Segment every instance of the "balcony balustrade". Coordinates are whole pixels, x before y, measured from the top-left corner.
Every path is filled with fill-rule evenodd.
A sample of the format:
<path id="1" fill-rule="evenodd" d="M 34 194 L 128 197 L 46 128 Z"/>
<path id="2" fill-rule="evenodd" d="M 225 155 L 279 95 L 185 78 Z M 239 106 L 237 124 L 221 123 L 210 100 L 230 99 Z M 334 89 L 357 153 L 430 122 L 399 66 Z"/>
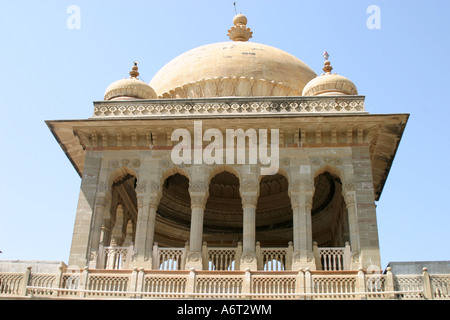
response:
<path id="1" fill-rule="evenodd" d="M 34 273 L 29 266 L 25 272 L 0 272 L 0 299 L 22 298 L 51 299 L 191 299 L 199 298 L 242 299 L 310 299 L 314 300 L 335 299 L 341 300 L 372 299 L 422 300 L 429 299 L 450 300 L 450 274 L 430 275 L 425 267 L 420 275 L 394 275 L 389 267 L 385 273 L 374 273 L 361 270 L 353 271 L 312 271 L 308 268 L 291 271 L 239 271 L 147 270 L 134 268 L 126 270 L 71 269 L 62 264 L 56 273 Z"/>
<path id="2" fill-rule="evenodd" d="M 216 271 L 236 271 L 240 270 L 240 260 L 242 253 L 242 243 L 239 242 L 236 248 L 224 247 L 208 247 L 204 241 L 202 249 L 203 270 Z M 345 247 L 335 247 L 319 248 L 314 242 L 313 251 L 317 270 L 332 271 L 346 271 L 350 270 L 350 263 L 351 253 L 350 246 L 347 242 Z M 286 248 L 261 248 L 260 243 L 256 242 L 256 251 L 258 270 L 265 271 L 290 271 L 292 264 L 293 247 L 291 241 Z M 153 270 L 165 270 L 170 271 L 181 270 L 185 270 L 186 257 L 189 250 L 188 244 L 183 248 L 172 248 L 160 247 L 155 243 L 153 249 L 152 257 L 153 265 Z M 105 247 L 100 259 L 103 259 L 98 269 L 117 270 L 132 269 L 132 256 L 134 252 L 134 245 L 127 247 Z"/>

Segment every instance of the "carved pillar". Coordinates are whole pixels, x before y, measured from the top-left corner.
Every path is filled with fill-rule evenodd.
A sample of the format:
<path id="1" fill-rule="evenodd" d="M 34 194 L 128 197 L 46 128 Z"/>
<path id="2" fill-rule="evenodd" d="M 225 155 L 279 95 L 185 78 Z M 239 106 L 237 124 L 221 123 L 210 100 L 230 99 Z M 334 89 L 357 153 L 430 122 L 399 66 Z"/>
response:
<path id="1" fill-rule="evenodd" d="M 111 246 L 122 246 L 123 240 L 123 233 L 124 213 L 124 208 L 123 203 L 120 203 L 118 207 L 117 208 L 115 218 L 115 223 L 112 229 L 111 238 Z"/>
<path id="2" fill-rule="evenodd" d="M 131 218 L 130 217 L 127 221 L 125 233 L 125 238 L 123 244 L 124 247 L 128 247 L 134 244 L 134 235 L 133 222 Z"/>
<path id="3" fill-rule="evenodd" d="M 242 199 L 243 201 L 243 253 L 250 252 L 255 252 L 255 222 L 256 204 L 257 206 L 256 200 L 256 196 L 254 197 L 246 197 Z"/>
<path id="4" fill-rule="evenodd" d="M 89 268 L 94 269 L 99 268 L 103 268 L 103 244 L 101 243 L 102 227 L 105 211 L 109 208 L 110 200 L 110 190 L 105 190 L 103 185 L 98 188 L 97 195 L 94 210 L 94 216 L 92 230 L 92 235 L 90 241 L 90 249 Z"/>
<path id="5" fill-rule="evenodd" d="M 202 259 L 202 249 L 203 227 L 204 212 L 206 203 L 208 196 L 207 184 L 202 181 L 190 183 L 189 191 L 191 200 L 191 217 L 190 240 L 190 249 L 188 254 L 185 269 L 191 269 L 202 270 L 203 266 Z"/>
<path id="6" fill-rule="evenodd" d="M 111 196 L 104 211 L 103 216 L 101 229 L 100 234 L 100 245 L 103 247 L 110 246 L 111 234 L 112 228 L 115 218 L 115 214 L 117 207 L 119 203 L 119 199 L 118 194 L 116 189 L 111 190 Z M 112 213 L 114 213 L 114 218 L 112 214 Z"/>
<path id="7" fill-rule="evenodd" d="M 290 189 L 291 204 L 293 211 L 293 247 L 292 270 L 297 270 L 300 268 L 304 268 L 308 267 L 312 270 L 316 269 L 314 258 L 312 243 L 312 232 L 311 213 L 314 185 L 310 182 L 301 182 L 303 183 L 296 182 Z"/>
<path id="8" fill-rule="evenodd" d="M 76 217 L 75 220 L 69 259 L 69 266 L 77 266 L 81 268 L 88 266 L 91 255 L 90 249 L 92 234 L 92 226 L 94 222 L 95 199 L 98 186 L 102 157 L 102 152 L 87 150 L 79 195 Z"/>
<path id="9" fill-rule="evenodd" d="M 346 184 L 343 189 L 344 197 L 348 216 L 348 220 L 350 237 L 351 257 L 352 256 L 351 262 L 352 266 L 351 267 L 353 271 L 359 267 L 360 241 L 359 239 L 358 222 L 356 206 L 356 197 L 354 188 L 353 184 Z"/>
<path id="10" fill-rule="evenodd" d="M 152 269 L 153 262 L 152 261 L 152 256 L 155 227 L 155 223 L 157 207 L 161 197 L 160 189 L 156 184 L 152 185 L 151 192 L 145 192 L 145 180 L 136 188 L 138 192 L 137 196 L 138 202 L 138 212 L 135 241 L 135 253 L 133 257 L 134 265 L 139 268 Z"/>
<path id="11" fill-rule="evenodd" d="M 240 192 L 242 200 L 243 212 L 243 250 L 239 269 L 244 270 L 248 269 L 253 270 L 257 270 L 257 257 L 255 248 L 256 240 L 256 210 L 258 198 L 258 184 L 254 182 L 247 183 L 243 183 L 240 188 Z"/>

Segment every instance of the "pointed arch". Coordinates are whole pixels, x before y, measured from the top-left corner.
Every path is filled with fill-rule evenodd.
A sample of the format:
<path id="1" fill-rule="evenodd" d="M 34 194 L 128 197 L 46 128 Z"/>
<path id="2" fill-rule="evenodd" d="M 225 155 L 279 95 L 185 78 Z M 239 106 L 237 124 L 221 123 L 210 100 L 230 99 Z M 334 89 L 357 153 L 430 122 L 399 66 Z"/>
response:
<path id="1" fill-rule="evenodd" d="M 283 176 L 287 179 L 288 184 L 292 183 L 291 182 L 290 174 L 289 174 L 288 170 L 284 169 L 285 168 L 280 167 L 275 175 L 278 175 L 276 174 Z M 271 177 L 267 175 L 259 175 L 258 178 L 258 183 L 260 183 L 262 179 L 266 177 Z"/>
<path id="2" fill-rule="evenodd" d="M 111 205 L 109 208 L 109 212 L 105 212 L 103 219 L 102 234 L 102 242 L 104 246 L 122 246 L 124 240 L 128 237 L 130 243 L 134 242 L 138 211 L 137 204 L 137 196 L 136 192 L 137 178 L 137 173 L 126 166 L 122 166 L 109 174 L 108 185 L 111 191 Z M 130 225 L 130 229 L 126 227 Z M 131 232 L 131 234 L 126 233 Z"/>
<path id="3" fill-rule="evenodd" d="M 225 245 L 232 246 L 236 246 L 238 242 L 242 240 L 243 213 L 242 206 L 242 201 L 240 193 L 240 186 L 241 184 L 240 173 L 236 168 L 229 165 L 218 165 L 211 168 L 207 177 L 208 193 L 208 197 L 205 206 L 204 214 L 203 235 L 204 239 L 208 244 L 208 246 L 221 246 Z"/>
<path id="4" fill-rule="evenodd" d="M 161 247 L 182 247 L 189 239 L 191 215 L 191 200 L 189 192 L 190 176 L 188 171 L 177 166 L 173 167 L 163 171 L 158 182 L 160 186 L 161 193 L 161 197 L 157 206 L 154 239 Z"/>
<path id="5" fill-rule="evenodd" d="M 209 171 L 208 176 L 206 183 L 209 185 L 210 184 L 212 179 L 218 174 L 222 172 L 227 172 L 231 174 L 232 174 L 238 178 L 240 183 L 242 182 L 241 175 L 239 171 L 233 166 L 226 164 L 222 164 L 220 165 L 216 165 L 211 167 Z"/>
<path id="6" fill-rule="evenodd" d="M 179 174 L 185 177 L 190 181 L 191 180 L 189 172 L 185 169 L 175 165 L 170 168 L 163 170 L 161 174 L 160 181 L 162 185 L 167 178 L 176 174 Z"/>
<path id="7" fill-rule="evenodd" d="M 326 247 L 343 247 L 346 241 L 349 241 L 349 236 L 348 213 L 344 198 L 343 192 L 342 179 L 343 175 L 337 168 L 330 166 L 325 166 L 315 171 L 314 178 L 314 192 L 311 212 L 312 224 L 312 235 L 313 241 L 317 242 L 319 246 Z"/>
<path id="8" fill-rule="evenodd" d="M 340 179 L 341 183 L 345 183 L 344 178 L 345 178 L 343 173 L 340 169 L 335 166 L 329 165 L 330 164 L 325 164 L 325 165 L 318 168 L 314 171 L 313 179 L 314 177 L 314 179 L 321 174 L 325 173 L 323 172 L 328 172 L 331 174 L 332 174 Z"/>
<path id="9" fill-rule="evenodd" d="M 265 246 L 274 247 L 286 247 L 292 239 L 293 214 L 289 192 L 290 176 L 287 170 L 280 168 L 275 175 L 259 175 L 259 193 L 256 211 L 256 240 Z"/>
<path id="10" fill-rule="evenodd" d="M 138 178 L 138 173 L 126 166 L 122 167 L 118 168 L 111 172 L 109 176 L 108 182 L 108 186 L 111 187 L 113 184 L 127 176 L 134 176 L 137 180 Z"/>

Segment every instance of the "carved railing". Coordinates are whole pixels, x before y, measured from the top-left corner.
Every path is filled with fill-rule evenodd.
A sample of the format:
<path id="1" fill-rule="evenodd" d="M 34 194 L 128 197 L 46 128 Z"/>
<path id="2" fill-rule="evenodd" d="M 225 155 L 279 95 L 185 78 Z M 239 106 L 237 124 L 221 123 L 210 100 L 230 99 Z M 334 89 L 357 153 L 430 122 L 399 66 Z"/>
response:
<path id="1" fill-rule="evenodd" d="M 316 266 L 318 270 L 331 271 L 342 271 L 351 269 L 351 252 L 350 245 L 347 241 L 344 247 L 317 247 L 317 243 L 314 241 L 313 247 L 313 251 L 315 258 L 316 262 Z"/>
<path id="2" fill-rule="evenodd" d="M 295 299 L 295 294 L 299 291 L 296 287 L 302 279 L 302 277 L 298 278 L 298 273 L 294 272 L 278 272 L 271 271 L 267 272 L 252 272 L 252 291 L 258 298 L 265 299 Z"/>
<path id="3" fill-rule="evenodd" d="M 24 274 L 22 273 L 7 272 L 3 273 L 0 273 L 0 296 L 15 296 L 19 295 L 23 292 L 24 282 L 23 284 Z"/>
<path id="4" fill-rule="evenodd" d="M 292 258 L 293 247 L 292 246 L 292 242 L 289 242 L 288 248 L 261 248 L 258 241 L 256 245 L 256 250 L 258 261 L 258 269 L 266 271 L 282 271 L 291 270 Z"/>
<path id="5" fill-rule="evenodd" d="M 144 298 L 155 298 L 160 299 L 165 298 L 174 299 L 186 297 L 182 295 L 190 290 L 187 288 L 188 280 L 188 271 L 164 271 L 160 272 L 156 271 L 152 272 L 144 272 L 140 271 L 137 275 L 143 278 L 142 285 L 142 293 L 136 296 L 141 296 Z"/>
<path id="6" fill-rule="evenodd" d="M 136 117 L 143 116 L 147 117 L 158 116 L 194 116 L 211 115 L 230 116 L 238 114 L 242 116 L 249 115 L 303 114 L 308 113 L 365 113 L 364 98 L 363 96 L 304 97 L 259 97 L 249 98 L 239 97 L 184 99 L 165 99 L 143 100 L 113 101 L 98 101 L 94 103 L 93 118 L 128 117 Z"/>
<path id="7" fill-rule="evenodd" d="M 132 245 L 128 247 L 117 247 L 113 246 L 104 248 L 103 256 L 104 258 L 104 263 L 102 268 L 113 270 L 130 269 L 131 267 L 131 260 L 134 250 Z"/>
<path id="8" fill-rule="evenodd" d="M 205 241 L 202 247 L 202 252 L 203 270 L 220 271 L 235 271 L 240 270 L 240 261 L 242 253 L 242 243 L 239 241 L 237 248 L 223 247 L 208 247 Z M 261 248 L 260 243 L 256 241 L 256 248 L 257 266 L 258 270 L 271 271 L 291 271 L 293 250 L 292 242 L 285 248 Z M 332 271 L 343 271 L 351 269 L 351 252 L 349 242 L 345 247 L 329 248 L 319 248 L 314 242 L 313 251 L 315 258 L 317 270 Z M 153 270 L 185 270 L 186 257 L 189 250 L 188 244 L 183 248 L 170 248 L 160 247 L 155 243 L 153 249 Z M 132 256 L 135 248 L 131 245 L 130 247 L 105 247 L 102 254 L 103 262 L 98 269 L 118 270 L 132 269 Z"/>
<path id="9" fill-rule="evenodd" d="M 209 298 L 232 299 L 340 299 L 442 299 L 449 300 L 450 274 L 430 275 L 426 269 L 420 275 L 394 275 L 389 267 L 384 274 L 360 271 L 312 271 L 308 269 L 295 271 L 180 271 L 147 270 L 134 268 L 133 270 L 107 270 L 71 269 L 61 266 L 55 274 L 47 273 L 33 273 L 30 266 L 24 273 L 0 273 L 0 298 L 22 297 L 31 298 L 55 298 L 78 299 L 82 298 L 109 299 L 125 298 L 172 299 Z"/>
<path id="10" fill-rule="evenodd" d="M 433 299 L 450 299 L 450 278 L 446 275 L 432 275 L 430 276 L 431 280 L 431 284 L 432 286 L 431 290 L 433 295 Z"/>
<path id="11" fill-rule="evenodd" d="M 355 299 L 358 297 L 353 293 L 357 292 L 357 276 L 356 278 L 353 272 L 350 274 L 340 274 L 320 273 L 312 275 L 312 291 L 316 294 L 319 299 Z"/>
<path id="12" fill-rule="evenodd" d="M 222 271 L 232 271 L 239 270 L 240 259 L 242 252 L 242 246 L 240 245 L 236 248 L 207 248 L 206 243 L 204 243 L 202 252 L 203 254 L 203 270 Z"/>
<path id="13" fill-rule="evenodd" d="M 164 248 L 158 247 L 158 243 L 155 243 L 153 249 L 153 270 L 185 270 L 185 262 L 186 258 L 187 250 L 186 248 Z"/>
<path id="14" fill-rule="evenodd" d="M 191 272 L 190 275 L 196 293 L 198 293 L 197 298 L 210 298 L 212 297 L 222 299 L 236 299 L 242 297 L 244 279 L 243 272 L 227 271 L 216 274 L 212 274 L 209 272 L 199 273 Z"/>
<path id="15" fill-rule="evenodd" d="M 408 300 L 423 299 L 423 294 L 424 286 L 423 277 L 420 275 L 399 275 L 395 277 L 395 283 L 396 287 L 405 292 L 399 296 L 399 299 Z"/>

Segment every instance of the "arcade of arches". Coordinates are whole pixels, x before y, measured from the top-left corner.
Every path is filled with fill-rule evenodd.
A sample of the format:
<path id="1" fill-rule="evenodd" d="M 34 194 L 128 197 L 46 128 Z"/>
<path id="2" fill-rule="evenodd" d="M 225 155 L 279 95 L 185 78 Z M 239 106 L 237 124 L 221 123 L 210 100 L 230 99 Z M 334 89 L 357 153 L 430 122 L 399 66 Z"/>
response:
<path id="1" fill-rule="evenodd" d="M 241 195 L 239 178 L 234 174 L 227 171 L 223 171 L 210 178 L 207 200 L 204 209 L 202 225 L 202 241 L 206 241 L 210 247 L 236 247 L 243 239 L 244 226 L 243 203 Z M 293 211 L 289 191 L 289 183 L 286 177 L 279 173 L 271 176 L 264 176 L 260 181 L 255 213 L 254 232 L 254 239 L 266 247 L 286 247 L 289 242 L 293 240 Z M 314 191 L 311 210 L 311 228 L 312 240 L 317 242 L 319 246 L 334 247 L 342 247 L 349 239 L 348 215 L 342 191 L 342 184 L 339 178 L 325 170 L 314 179 Z M 162 247 L 182 247 L 190 240 L 192 213 L 188 178 L 181 174 L 175 173 L 166 178 L 162 186 L 162 194 L 157 208 L 154 229 L 154 240 Z M 104 214 L 101 241 L 104 246 L 128 246 L 135 241 L 138 217 L 138 203 L 136 191 L 137 180 L 135 176 L 127 174 L 115 180 L 112 186 L 112 198 L 110 210 Z"/>

